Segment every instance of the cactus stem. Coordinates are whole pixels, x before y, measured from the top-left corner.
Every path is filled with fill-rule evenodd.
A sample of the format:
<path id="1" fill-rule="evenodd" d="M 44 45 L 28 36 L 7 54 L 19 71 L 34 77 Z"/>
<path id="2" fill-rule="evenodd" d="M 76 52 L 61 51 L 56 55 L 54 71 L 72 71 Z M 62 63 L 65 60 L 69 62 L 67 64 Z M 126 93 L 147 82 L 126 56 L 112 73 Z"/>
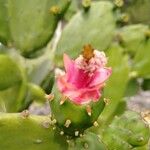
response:
<path id="1" fill-rule="evenodd" d="M 68 121 L 67 119 L 64 126 L 67 128 L 70 126 L 71 122 L 72 121 L 68 119 Z"/>
<path id="2" fill-rule="evenodd" d="M 63 105 L 67 98 L 67 97 L 63 95 L 61 98 L 60 103 L 60 105 Z"/>
<path id="3" fill-rule="evenodd" d="M 104 98 L 104 101 L 106 105 L 109 105 L 110 103 L 110 99 L 108 98 Z"/>
<path id="4" fill-rule="evenodd" d="M 25 110 L 21 112 L 21 115 L 24 119 L 29 117 L 29 113 L 30 114 L 28 110 Z"/>
<path id="5" fill-rule="evenodd" d="M 61 10 L 60 10 L 59 6 L 52 6 L 49 11 L 51 13 L 55 15 L 60 14 Z"/>
<path id="6" fill-rule="evenodd" d="M 89 147 L 88 143 L 84 143 L 84 148 L 86 149 L 90 148 Z"/>
<path id="7" fill-rule="evenodd" d="M 96 121 L 92 124 L 96 127 L 100 126 L 99 125 L 97 121 Z"/>
<path id="8" fill-rule="evenodd" d="M 92 110 L 91 111 L 91 107 L 92 106 L 88 105 L 86 107 L 87 114 L 90 116 L 91 116 Z"/>
<path id="9" fill-rule="evenodd" d="M 75 131 L 75 136 L 79 136 L 79 131 Z"/>
<path id="10" fill-rule="evenodd" d="M 50 95 L 45 95 L 45 98 L 50 101 L 52 101 L 54 98 L 54 94 L 48 94 Z"/>

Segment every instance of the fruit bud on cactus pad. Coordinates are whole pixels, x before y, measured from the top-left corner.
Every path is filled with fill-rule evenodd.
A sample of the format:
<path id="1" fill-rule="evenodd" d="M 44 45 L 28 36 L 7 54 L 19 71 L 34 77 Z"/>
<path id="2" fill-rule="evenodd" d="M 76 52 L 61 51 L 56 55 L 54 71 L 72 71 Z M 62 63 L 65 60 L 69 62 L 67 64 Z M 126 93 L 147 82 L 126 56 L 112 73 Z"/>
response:
<path id="1" fill-rule="evenodd" d="M 52 114 L 57 121 L 57 125 L 61 128 L 64 133 L 71 135 L 78 136 L 82 134 L 85 129 L 93 125 L 98 126 L 97 119 L 103 109 L 105 105 L 101 93 L 106 81 L 111 74 L 111 68 L 106 67 L 107 59 L 104 52 L 101 52 L 92 48 L 90 45 L 84 46 L 82 54 L 78 58 L 74 60 L 70 59 L 68 55 L 64 54 L 64 62 L 65 72 L 60 70 L 56 70 L 56 82 L 53 88 L 52 93 L 48 96 L 50 100 L 50 104 L 52 112 Z"/>

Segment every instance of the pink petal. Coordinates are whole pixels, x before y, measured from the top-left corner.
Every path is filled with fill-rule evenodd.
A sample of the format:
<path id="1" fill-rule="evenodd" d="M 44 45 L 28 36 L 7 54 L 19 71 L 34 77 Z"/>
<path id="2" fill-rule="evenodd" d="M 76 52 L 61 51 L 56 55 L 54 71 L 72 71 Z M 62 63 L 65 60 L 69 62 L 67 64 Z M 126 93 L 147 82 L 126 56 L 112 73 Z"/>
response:
<path id="1" fill-rule="evenodd" d="M 70 80 L 74 73 L 74 69 L 75 63 L 74 61 L 70 59 L 68 55 L 64 54 L 63 58 L 64 62 L 64 65 L 66 72 L 68 82 Z"/>
<path id="2" fill-rule="evenodd" d="M 103 84 L 109 77 L 111 75 L 112 71 L 112 69 L 110 68 L 100 68 L 93 76 L 93 80 L 92 81 L 89 85 L 89 87 L 92 87 Z"/>

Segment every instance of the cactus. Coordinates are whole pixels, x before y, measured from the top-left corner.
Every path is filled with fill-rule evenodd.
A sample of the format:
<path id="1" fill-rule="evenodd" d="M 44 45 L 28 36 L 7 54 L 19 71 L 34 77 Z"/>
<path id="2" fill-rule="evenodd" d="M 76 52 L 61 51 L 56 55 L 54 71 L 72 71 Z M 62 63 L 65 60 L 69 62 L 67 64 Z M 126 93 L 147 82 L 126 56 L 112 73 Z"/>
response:
<path id="1" fill-rule="evenodd" d="M 56 28 L 58 22 L 60 18 L 63 14 L 66 9 L 69 5 L 70 2 L 67 0 L 52 1 L 44 0 L 42 2 L 39 0 L 32 1 L 28 0 L 29 1 L 18 0 L 12 1 L 14 2 L 7 0 L 1 0 L 0 11 L 0 22 L 1 26 L 0 31 L 0 38 L 2 43 L 8 46 L 15 47 L 20 50 L 22 54 L 29 57 L 29 56 L 32 52 L 37 50 L 42 47 L 44 47 L 51 38 Z M 56 8 L 60 9 L 57 15 L 54 9 Z"/>
<path id="2" fill-rule="evenodd" d="M 29 115 L 27 111 L 25 111 L 20 114 L 6 114 L 1 113 L 0 116 L 0 134 L 1 132 L 0 141 L 0 145 L 1 149 L 6 150 L 16 150 L 25 149 L 32 150 L 34 149 L 39 150 L 43 149 L 44 150 L 53 149 L 60 150 L 58 149 L 63 149 L 65 150 L 67 147 L 67 143 L 64 136 L 60 136 L 60 134 L 55 130 L 55 126 L 51 124 L 51 121 L 49 116 L 46 117 Z M 4 141 L 5 138 L 5 143 Z"/>
<path id="3" fill-rule="evenodd" d="M 70 56 L 76 58 L 79 53 L 78 49 L 79 51 L 83 46 L 83 45 L 88 43 L 92 45 L 94 47 L 101 50 L 105 50 L 108 46 L 112 40 L 115 27 L 115 18 L 113 15 L 113 10 L 112 12 L 113 7 L 112 3 L 108 2 L 93 2 L 91 5 L 90 9 L 87 11 L 83 11 L 83 10 L 74 15 L 64 29 L 62 33 L 62 35 L 59 42 L 58 43 L 56 51 L 56 56 L 55 61 L 57 65 L 61 66 L 62 64 L 62 54 L 65 52 L 70 55 Z M 107 37 L 107 40 L 103 40 L 106 39 Z"/>
<path id="4" fill-rule="evenodd" d="M 96 134 L 90 132 L 86 132 L 83 136 L 83 137 L 78 138 L 72 141 L 69 141 L 69 146 L 68 150 L 80 150 L 78 149 L 82 150 L 86 149 L 93 150 L 107 150 L 107 149 L 106 145 L 102 142 Z"/>
<path id="5" fill-rule="evenodd" d="M 142 0 L 132 0 L 135 5 L 129 0 L 115 0 L 114 4 L 109 1 L 104 1 L 92 2 L 91 0 L 73 1 L 69 8 L 70 0 L 60 0 L 54 1 L 24 0 L 0 0 L 0 101 L 0 112 L 21 112 L 14 114 L 0 113 L 0 149 L 7 150 L 33 149 L 40 150 L 56 149 L 69 150 L 89 149 L 90 150 L 148 150 L 148 141 L 150 137 L 150 131 L 147 125 L 142 120 L 147 121 L 149 117 L 147 113 L 142 119 L 136 112 L 126 111 L 126 102 L 123 96 L 129 96 L 135 93 L 140 86 L 137 82 L 137 78 L 145 79 L 142 85 L 147 91 L 149 85 L 150 71 L 149 67 L 150 63 L 149 59 L 150 35 L 148 24 L 129 24 L 140 21 L 150 23 L 146 15 L 141 18 L 139 13 L 136 17 L 131 8 L 134 9 L 139 5 Z M 51 109 L 51 116 L 38 116 L 30 115 L 27 110 L 21 111 L 28 108 L 33 101 L 42 102 L 48 99 Z M 148 11 L 149 4 L 148 0 L 143 0 L 143 3 L 136 12 L 143 12 L 143 6 L 145 15 Z M 64 62 L 65 72 L 55 67 L 58 66 L 62 67 L 62 55 L 64 55 Z M 81 49 L 83 45 L 82 53 L 74 60 Z M 96 49 L 104 50 L 109 58 L 108 60 L 105 53 Z M 59 38 L 58 31 L 62 31 L 62 35 Z M 106 66 L 107 62 L 112 68 Z M 68 53 L 73 59 L 69 58 Z M 110 76 L 110 80 L 106 81 Z M 68 12 L 65 14 L 67 8 Z M 56 29 L 58 23 L 58 29 Z"/>
<path id="6" fill-rule="evenodd" d="M 52 92 L 54 94 L 54 98 L 51 102 L 50 100 L 50 104 L 52 111 L 52 113 L 57 121 L 58 125 L 62 130 L 64 132 L 72 136 L 81 136 L 79 135 L 84 133 L 82 132 L 87 128 L 93 126 L 95 122 L 95 126 L 97 126 L 97 122 L 96 122 L 99 115 L 102 111 L 104 108 L 105 104 L 102 98 L 97 102 L 92 102 L 87 105 L 82 105 L 80 106 L 76 105 L 69 100 L 67 98 L 64 103 L 65 104 L 61 104 L 61 99 L 63 98 L 62 96 L 57 89 L 56 86 L 54 86 Z M 88 111 L 89 108 L 89 113 Z"/>
<path id="7" fill-rule="evenodd" d="M 70 59 L 65 53 L 64 56 L 64 64 L 66 72 L 56 73 L 56 82 L 53 88 L 52 93 L 50 96 L 50 104 L 54 117 L 57 121 L 59 127 L 67 134 L 78 136 L 83 133 L 85 129 L 93 125 L 97 126 L 97 119 L 99 115 L 102 111 L 104 107 L 105 103 L 101 97 L 101 93 L 99 91 L 104 87 L 104 83 L 109 77 L 111 73 L 111 69 L 106 67 L 107 59 L 104 52 L 99 52 L 98 50 L 94 50 L 90 45 L 85 45 L 82 53 L 75 61 Z M 71 112 L 76 112 L 75 114 Z"/>
<path id="8" fill-rule="evenodd" d="M 108 146 L 110 150 L 112 149 L 112 150 L 116 149 L 129 150 L 137 147 L 137 150 L 139 147 L 143 147 L 148 141 L 150 137 L 150 131 L 148 125 L 145 124 L 141 119 L 142 119 L 137 113 L 129 111 L 128 111 L 123 114 L 123 115 L 119 117 L 115 117 L 115 118 L 112 122 L 103 132 L 101 138 L 104 143 Z"/>
<path id="9" fill-rule="evenodd" d="M 150 24 L 150 15 L 149 17 L 150 11 L 150 1 L 148 0 L 129 0 L 127 1 L 123 0 L 125 1 L 125 5 L 124 6 L 123 11 L 127 12 L 130 16 L 130 22 L 133 23 L 139 23 Z"/>
<path id="10" fill-rule="evenodd" d="M 111 75 L 110 79 L 106 85 L 104 91 L 104 99 L 105 97 L 108 101 L 108 103 L 99 118 L 98 121 L 100 125 L 101 126 L 102 126 L 109 123 L 113 118 L 117 112 L 120 105 L 122 105 L 122 107 L 120 108 L 123 112 L 125 106 L 121 104 L 124 103 L 122 100 L 126 89 L 129 78 L 129 73 L 128 58 L 127 56 L 123 56 L 123 50 L 118 44 L 114 43 L 108 50 L 109 50 L 107 54 L 109 58 L 108 60 L 108 64 L 113 67 L 112 77 Z M 119 59 L 122 58 L 121 60 Z M 119 92 L 116 92 L 117 91 Z"/>
<path id="11" fill-rule="evenodd" d="M 146 32 L 147 30 L 148 32 L 148 27 L 147 25 L 137 24 L 135 25 L 129 25 L 119 29 L 116 36 L 117 36 L 117 37 L 121 44 L 125 49 L 128 53 L 129 51 L 131 55 L 135 55 L 135 52 L 136 54 L 138 48 L 139 48 L 141 44 L 143 44 L 146 38 L 145 34 Z"/>
<path id="12" fill-rule="evenodd" d="M 150 78 L 150 68 L 149 70 L 150 61 L 149 57 L 150 55 L 149 51 L 150 47 L 150 39 L 147 39 L 138 49 L 137 54 L 136 54 L 134 59 L 133 60 L 133 71 L 136 71 L 137 72 L 137 76 L 140 77 L 146 78 Z"/>
<path id="13" fill-rule="evenodd" d="M 1 54 L 0 55 L 0 90 L 4 90 L 8 88 L 21 83 L 22 77 L 20 69 L 16 63 L 9 57 L 7 55 Z"/>

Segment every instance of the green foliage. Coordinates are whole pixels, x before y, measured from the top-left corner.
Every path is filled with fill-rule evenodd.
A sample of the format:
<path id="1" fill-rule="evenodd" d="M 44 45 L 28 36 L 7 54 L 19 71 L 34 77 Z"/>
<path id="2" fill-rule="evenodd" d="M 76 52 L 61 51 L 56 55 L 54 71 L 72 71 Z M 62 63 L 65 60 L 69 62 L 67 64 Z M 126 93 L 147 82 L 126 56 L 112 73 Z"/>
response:
<path id="1" fill-rule="evenodd" d="M 61 15 L 62 15 L 69 4 L 69 0 L 50 0 L 52 1 L 46 0 L 41 1 L 39 0 L 35 0 L 33 1 L 29 0 L 23 1 L 25 0 L 17 0 L 13 1 L 9 0 L 1 0 L 0 3 L 0 36 L 1 42 L 2 42 L 8 46 L 12 46 L 15 47 L 20 50 L 23 55 L 28 56 L 31 52 L 35 51 L 44 46 L 45 46 L 47 42 L 51 39 Z M 58 8 L 58 15 L 55 15 L 55 8 Z"/>
<path id="2" fill-rule="evenodd" d="M 92 150 L 107 150 L 106 146 L 105 145 L 99 138 L 96 134 L 90 132 L 86 132 L 83 136 L 84 137 L 78 138 L 74 140 L 69 143 L 69 149 L 67 150 L 83 150 L 87 149 Z"/>
<path id="3" fill-rule="evenodd" d="M 14 86 L 12 85 L 16 85 L 20 83 L 21 83 L 22 77 L 21 72 L 19 67 L 10 57 L 6 55 L 0 54 L 0 90 L 4 90 L 8 88 Z"/>
<path id="4" fill-rule="evenodd" d="M 146 37 L 145 34 L 147 30 L 148 32 L 148 27 L 147 25 L 137 24 L 135 25 L 131 25 L 125 26 L 119 29 L 117 33 L 118 38 L 121 43 L 121 44 L 125 49 L 125 50 L 129 52 L 133 55 L 135 55 L 135 54 L 138 50 L 139 46 L 145 41 Z"/>
<path id="5" fill-rule="evenodd" d="M 91 5 L 90 9 L 87 11 L 82 10 L 78 12 L 78 13 L 74 15 L 64 29 L 62 33 L 62 35 L 59 42 L 58 43 L 56 52 L 56 56 L 55 60 L 56 64 L 61 65 L 62 65 L 62 56 L 64 52 L 71 56 L 71 57 L 75 57 L 79 55 L 80 51 L 85 44 L 90 44 L 94 47 L 98 49 L 103 50 L 107 48 L 111 41 L 112 40 L 115 27 L 115 19 L 113 15 L 113 10 L 112 12 L 113 7 L 112 3 L 108 2 L 93 2 Z M 106 40 L 103 39 L 108 39 Z"/>
<path id="6" fill-rule="evenodd" d="M 0 114 L 0 134 L 1 132 L 0 141 L 0 148 L 4 150 L 18 150 L 22 149 L 33 150 L 33 149 L 40 150 L 45 150 L 54 149 L 58 150 L 63 149 L 61 150 L 66 150 L 67 146 L 66 142 L 65 137 L 58 135 L 60 134 L 55 131 L 57 130 L 53 130 L 53 126 L 51 125 L 50 118 L 45 116 L 46 117 L 38 116 L 28 116 L 27 112 L 22 112 L 22 114 Z"/>
<path id="7" fill-rule="evenodd" d="M 147 40 L 139 47 L 136 55 L 133 61 L 133 70 L 136 71 L 139 77 L 148 78 L 150 78 L 150 68 L 149 70 L 150 62 L 150 58 L 149 60 L 150 56 L 150 39 Z"/>
<path id="8" fill-rule="evenodd" d="M 106 85 L 104 89 L 104 96 L 107 100 L 108 98 L 108 106 L 107 104 L 104 110 L 100 116 L 99 121 L 100 125 L 106 124 L 112 120 L 115 114 L 118 109 L 118 107 L 122 101 L 126 87 L 128 82 L 129 76 L 128 77 L 129 73 L 128 58 L 127 56 L 123 56 L 123 49 L 119 46 L 117 44 L 113 44 L 108 50 L 109 50 L 107 54 L 109 58 L 108 61 L 108 66 L 110 66 L 113 68 L 111 77 L 110 78 L 106 84 Z M 123 104 L 122 107 L 122 112 L 125 106 Z"/>
<path id="9" fill-rule="evenodd" d="M 125 150 L 129 150 L 135 148 L 136 146 L 138 150 L 139 147 L 143 147 L 148 141 L 150 137 L 150 131 L 148 125 L 146 127 L 146 125 L 142 120 L 142 119 L 139 114 L 130 111 L 126 111 L 123 115 L 119 117 L 115 117 L 115 118 L 112 122 L 103 132 L 101 138 L 104 143 L 109 147 L 109 150 L 120 149 Z"/>
<path id="10" fill-rule="evenodd" d="M 125 6 L 124 4 L 124 11 L 128 13 L 130 16 L 130 22 L 133 23 L 141 23 L 150 24 L 150 1 L 148 0 L 128 0 L 126 4 Z"/>

